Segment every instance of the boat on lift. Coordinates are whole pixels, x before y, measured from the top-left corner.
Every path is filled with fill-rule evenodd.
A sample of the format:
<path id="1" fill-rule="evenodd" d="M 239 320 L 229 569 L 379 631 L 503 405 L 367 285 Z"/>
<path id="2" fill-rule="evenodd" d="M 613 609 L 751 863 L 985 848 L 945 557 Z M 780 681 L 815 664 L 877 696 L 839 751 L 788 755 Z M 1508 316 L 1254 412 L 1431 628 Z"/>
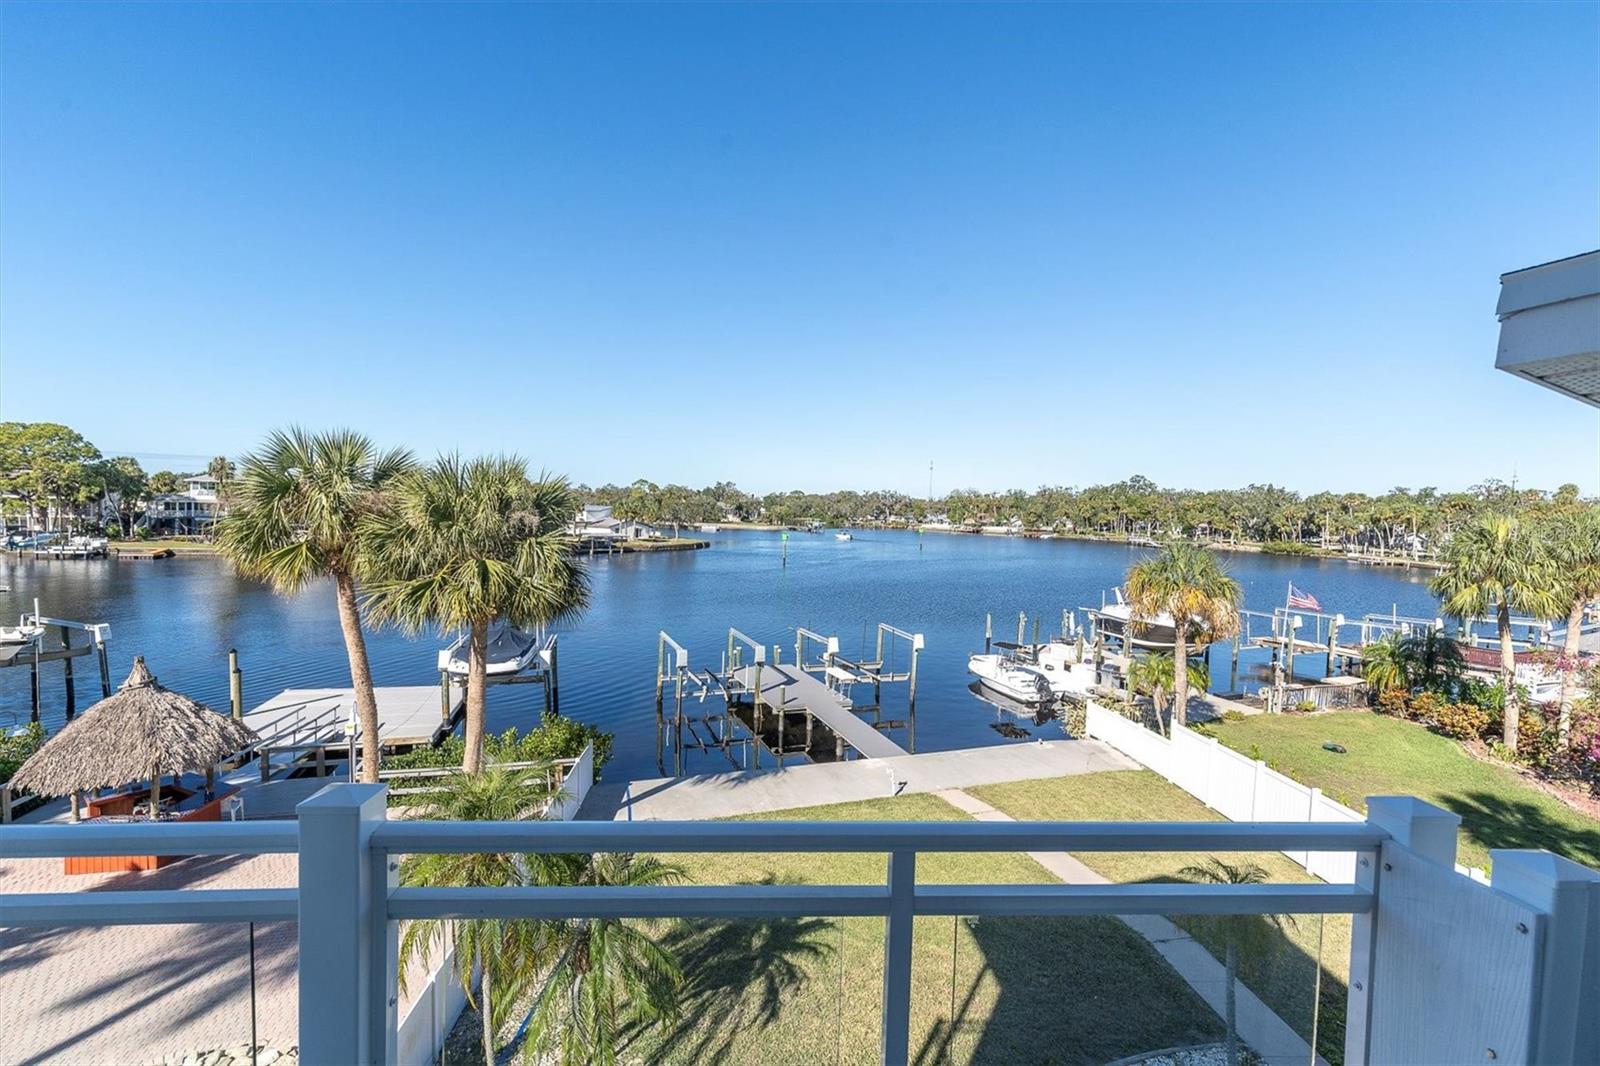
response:
<path id="1" fill-rule="evenodd" d="M 1166 612 L 1147 617 L 1135 617 L 1132 607 L 1126 602 L 1121 587 L 1112 588 L 1113 602 L 1103 602 L 1099 609 L 1085 608 L 1100 633 L 1139 648 L 1170 651 L 1176 643 L 1176 634 L 1172 616 Z"/>
<path id="2" fill-rule="evenodd" d="M 491 678 L 515 675 L 528 668 L 541 653 L 548 641 L 541 642 L 539 633 L 529 633 L 502 621 L 490 626 L 486 649 L 486 675 Z M 463 678 L 469 673 L 470 633 L 464 633 L 452 645 L 438 653 L 438 669 L 454 677 Z"/>
<path id="3" fill-rule="evenodd" d="M 1075 645 L 1060 639 L 1038 645 L 1021 645 L 1006 641 L 995 641 L 991 647 L 999 650 L 970 655 L 968 669 L 981 683 L 1013 700 L 1028 703 L 1053 702 L 1062 698 L 1087 699 L 1095 682 L 1094 668 L 1090 664 L 1077 662 Z"/>
<path id="4" fill-rule="evenodd" d="M 40 616 L 39 603 L 35 600 L 33 614 L 23 613 L 19 618 L 19 623 L 16 627 L 0 626 L 0 646 L 25 644 L 35 642 L 45 631 L 45 627 L 37 621 Z"/>

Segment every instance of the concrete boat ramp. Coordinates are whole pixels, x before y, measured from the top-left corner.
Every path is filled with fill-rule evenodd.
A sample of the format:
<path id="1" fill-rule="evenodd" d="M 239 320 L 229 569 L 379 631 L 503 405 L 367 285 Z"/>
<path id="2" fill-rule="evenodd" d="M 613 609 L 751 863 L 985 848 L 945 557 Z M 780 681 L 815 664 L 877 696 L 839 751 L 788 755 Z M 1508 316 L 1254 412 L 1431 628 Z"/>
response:
<path id="1" fill-rule="evenodd" d="M 908 792 L 934 792 L 993 783 L 1102 771 L 1139 769 L 1140 765 L 1099 741 L 1065 740 L 794 766 L 778 769 L 597 784 L 578 813 L 581 820 L 695 820 L 877 798 Z"/>

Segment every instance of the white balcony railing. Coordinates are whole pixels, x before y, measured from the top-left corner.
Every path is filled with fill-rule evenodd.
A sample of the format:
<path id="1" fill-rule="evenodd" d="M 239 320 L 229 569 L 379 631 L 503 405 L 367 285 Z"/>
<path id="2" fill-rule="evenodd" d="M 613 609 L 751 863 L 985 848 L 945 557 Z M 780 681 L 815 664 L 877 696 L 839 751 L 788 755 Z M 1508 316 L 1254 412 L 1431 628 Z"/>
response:
<path id="1" fill-rule="evenodd" d="M 1543 852 L 1497 851 L 1492 886 L 1454 875 L 1456 816 L 1406 797 L 1373 797 L 1367 821 L 1352 823 L 1033 823 L 585 822 L 451 823 L 387 821 L 384 785 L 333 785 L 299 806 L 297 822 L 8 827 L 0 831 L 0 859 L 139 853 L 202 855 L 298 853 L 299 889 L 133 891 L 0 895 L 0 925 L 41 926 L 299 921 L 299 1049 L 306 1064 L 395 1061 L 397 1023 L 396 968 L 398 924 L 409 919 L 488 917 L 718 918 L 876 917 L 885 919 L 881 1060 L 897 1066 L 908 1061 L 913 918 L 926 915 L 1353 914 L 1346 1062 L 1443 1061 L 1578 1062 L 1596 1059 L 1600 1039 L 1600 874 Z M 883 884 L 467 889 L 398 886 L 399 854 L 481 852 L 887 853 L 889 875 Z M 1258 852 L 1355 852 L 1356 882 L 1243 885 L 1157 884 L 917 884 L 918 854 L 952 852 Z"/>

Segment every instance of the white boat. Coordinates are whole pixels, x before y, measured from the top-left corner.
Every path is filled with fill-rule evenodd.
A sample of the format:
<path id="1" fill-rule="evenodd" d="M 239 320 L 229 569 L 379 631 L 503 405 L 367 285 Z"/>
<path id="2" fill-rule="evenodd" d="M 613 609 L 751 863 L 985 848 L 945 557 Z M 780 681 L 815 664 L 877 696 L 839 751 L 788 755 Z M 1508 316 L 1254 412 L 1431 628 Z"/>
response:
<path id="1" fill-rule="evenodd" d="M 486 673 L 489 677 L 514 675 L 524 670 L 539 656 L 542 649 L 539 637 L 502 622 L 490 626 L 486 651 Z M 465 677 L 468 672 L 470 634 L 463 634 L 454 644 L 438 653 L 438 668 L 455 677 Z"/>
<path id="2" fill-rule="evenodd" d="M 30 643 L 44 633 L 45 627 L 36 623 L 29 622 L 29 615 L 24 615 L 19 619 L 19 623 L 16 627 L 0 626 L 0 646 Z"/>
<path id="3" fill-rule="evenodd" d="M 1031 704 L 1058 700 L 1064 697 L 1087 699 L 1096 680 L 1092 665 L 1075 661 L 1075 646 L 1061 640 L 1039 645 L 1018 645 L 1000 640 L 993 645 L 998 651 L 970 655 L 968 669 L 981 683 L 1013 700 Z"/>
<path id="4" fill-rule="evenodd" d="M 36 620 L 40 617 L 39 602 L 35 598 L 33 614 L 20 614 L 18 625 L 14 627 L 0 626 L 0 646 L 31 643 L 45 633 L 45 627 Z"/>
<path id="5" fill-rule="evenodd" d="M 1135 618 L 1131 606 L 1125 602 L 1121 587 L 1112 589 L 1114 602 L 1104 603 L 1098 610 L 1088 607 L 1087 612 L 1105 635 L 1130 641 L 1133 645 L 1147 649 L 1170 650 L 1175 644 L 1175 629 L 1172 617 L 1169 613 L 1163 612 L 1151 617 Z"/>
<path id="6" fill-rule="evenodd" d="M 853 540 L 853 535 L 848 531 L 839 531 L 834 534 L 835 539 L 841 541 L 849 541 Z"/>

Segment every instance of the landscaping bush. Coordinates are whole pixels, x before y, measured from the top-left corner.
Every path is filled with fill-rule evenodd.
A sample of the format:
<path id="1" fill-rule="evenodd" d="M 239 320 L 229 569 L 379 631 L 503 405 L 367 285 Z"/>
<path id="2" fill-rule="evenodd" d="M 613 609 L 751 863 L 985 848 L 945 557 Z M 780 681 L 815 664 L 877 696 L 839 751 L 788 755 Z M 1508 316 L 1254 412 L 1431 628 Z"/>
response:
<path id="1" fill-rule="evenodd" d="M 21 732 L 15 735 L 0 736 L 0 782 L 8 781 L 17 770 L 43 743 L 46 738 L 45 730 L 40 723 L 32 722 Z"/>
<path id="2" fill-rule="evenodd" d="M 1408 696 L 1404 690 L 1396 688 L 1382 690 L 1377 694 L 1373 705 L 1375 710 L 1379 713 L 1398 718 L 1404 718 L 1408 716 Z"/>
<path id="3" fill-rule="evenodd" d="M 1435 721 L 1438 713 L 1444 701 L 1432 692 L 1428 691 L 1423 691 L 1411 697 L 1408 703 L 1407 716 L 1424 721 Z"/>
<path id="4" fill-rule="evenodd" d="M 524 733 L 513 727 L 500 734 L 489 734 L 485 739 L 485 755 L 488 762 L 535 762 L 577 757 L 588 743 L 593 742 L 595 749 L 595 779 L 599 780 L 602 768 L 611 758 L 614 736 L 595 727 L 560 716 L 545 716 L 534 729 Z M 385 759 L 384 769 L 411 769 L 461 766 L 464 758 L 465 746 L 462 736 L 452 735 L 436 747 L 420 749 Z"/>
<path id="5" fill-rule="evenodd" d="M 1436 708 L 1431 719 L 1438 731 L 1459 740 L 1479 739 L 1489 729 L 1490 715 L 1486 709 L 1470 703 L 1447 703 Z"/>

